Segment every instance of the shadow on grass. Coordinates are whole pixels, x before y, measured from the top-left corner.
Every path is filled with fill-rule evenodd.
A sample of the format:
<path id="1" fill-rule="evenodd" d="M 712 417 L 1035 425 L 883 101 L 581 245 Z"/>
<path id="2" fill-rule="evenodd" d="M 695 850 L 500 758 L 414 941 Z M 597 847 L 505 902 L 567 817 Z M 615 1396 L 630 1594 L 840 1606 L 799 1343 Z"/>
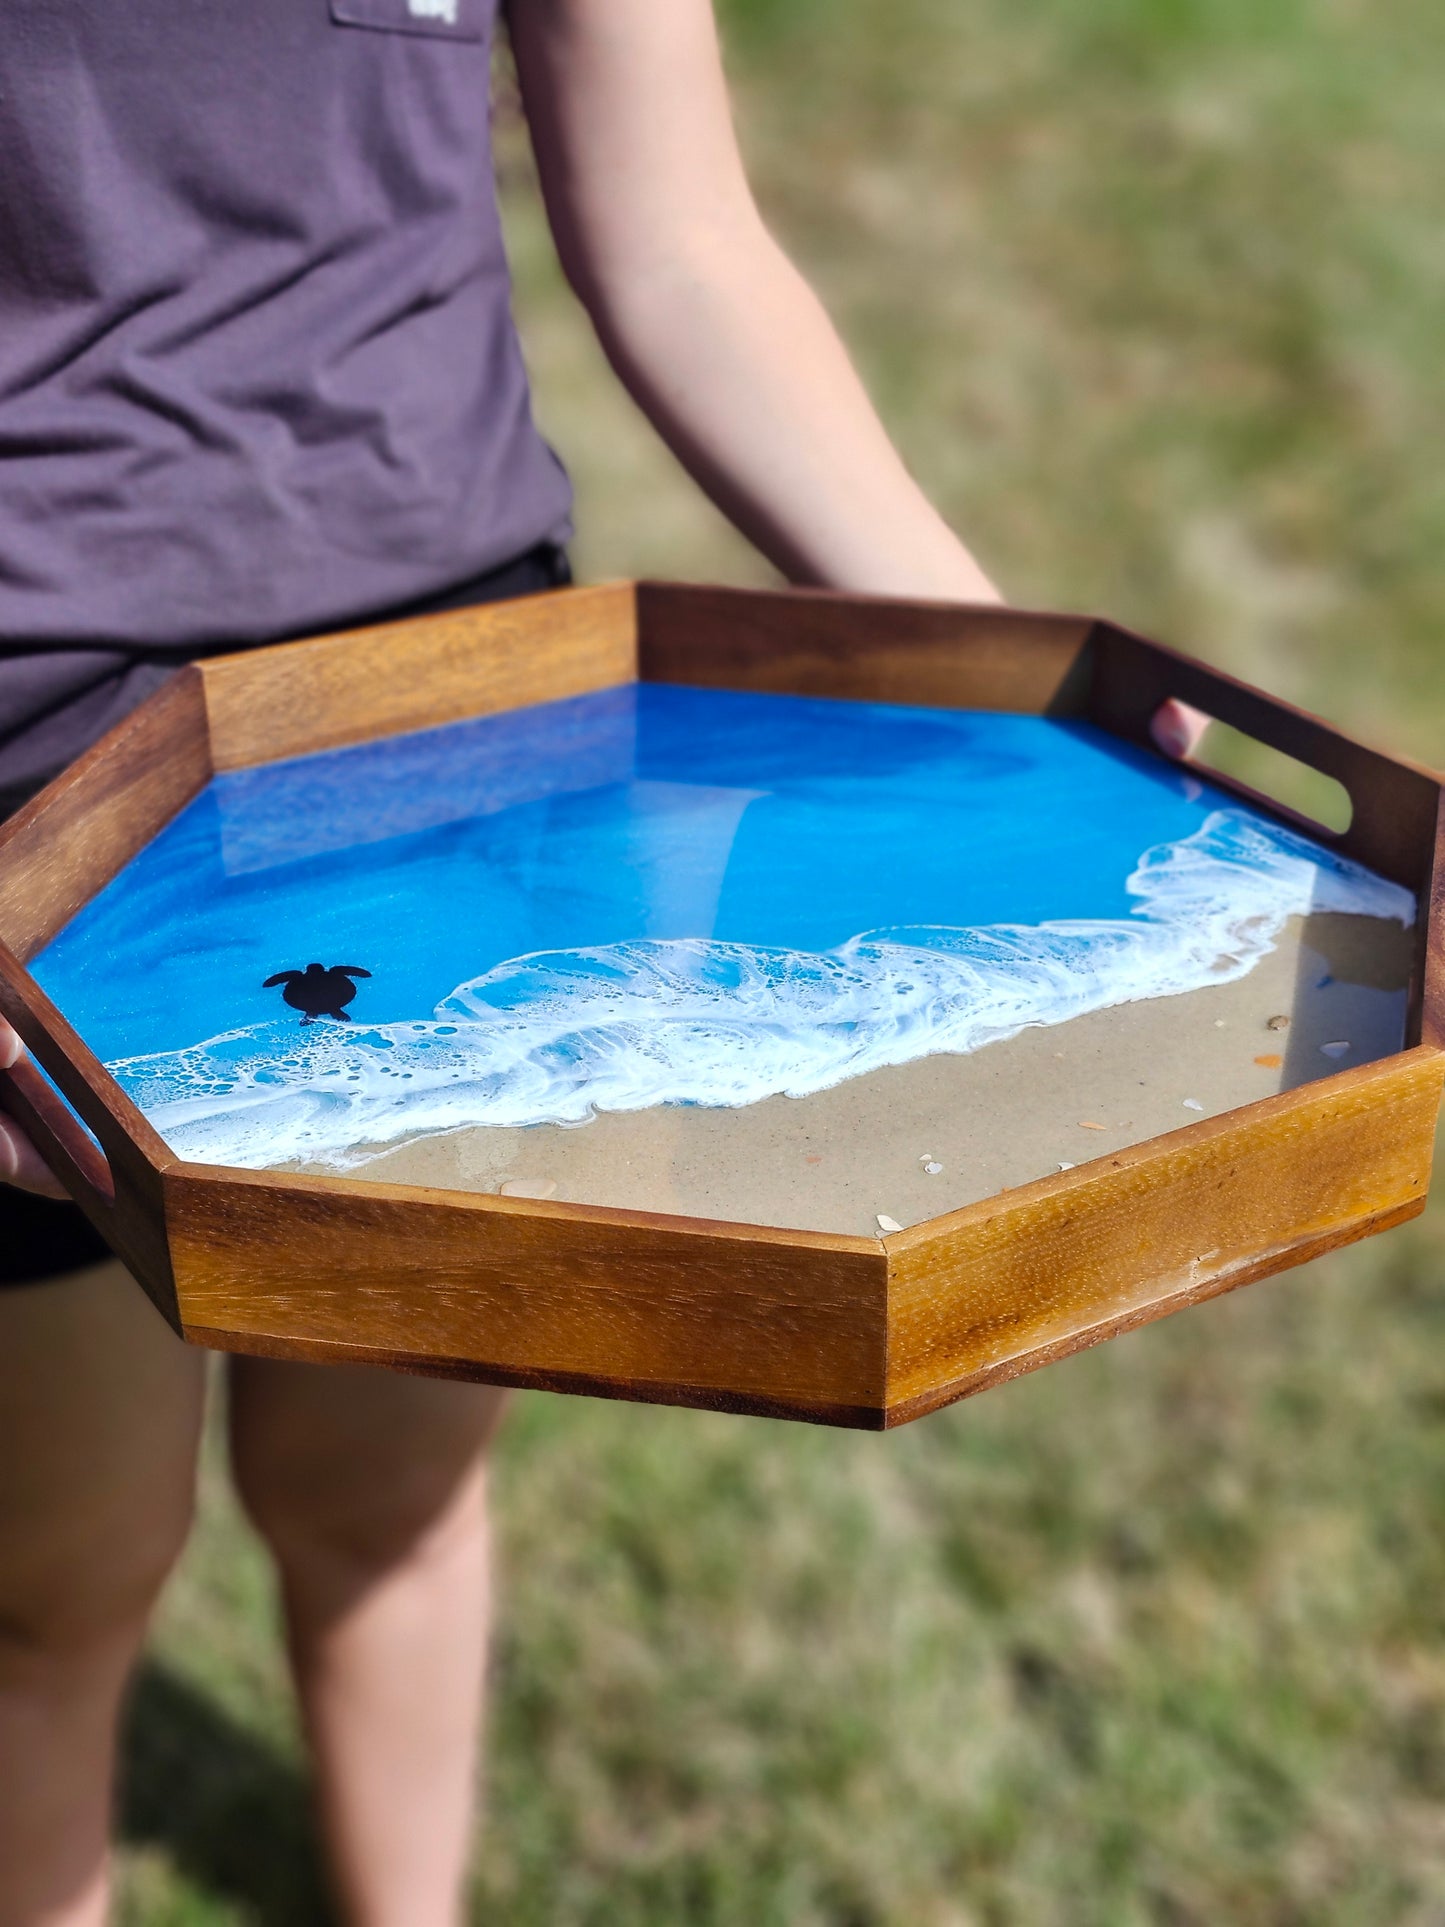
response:
<path id="1" fill-rule="evenodd" d="M 214 1898 L 231 1902 L 268 1927 L 321 1927 L 335 1917 L 326 1895 L 305 1780 L 291 1765 L 176 1673 L 152 1662 L 142 1669 L 131 1695 L 122 1746 L 121 1834 L 129 1843 L 161 1848 L 188 1880 Z"/>

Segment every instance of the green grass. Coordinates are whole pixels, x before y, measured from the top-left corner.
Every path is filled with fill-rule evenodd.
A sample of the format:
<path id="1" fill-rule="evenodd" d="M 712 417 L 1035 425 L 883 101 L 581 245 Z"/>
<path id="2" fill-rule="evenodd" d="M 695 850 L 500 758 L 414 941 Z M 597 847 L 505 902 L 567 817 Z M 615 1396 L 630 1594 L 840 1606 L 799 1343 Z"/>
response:
<path id="1" fill-rule="evenodd" d="M 519 1402 L 499 1456 L 505 1583 L 476 1919 L 516 1927 L 1217 1927 L 1425 1927 L 1445 1915 L 1445 1244 L 1439 1217 L 1062 1365 L 887 1438 L 540 1397 Z M 728 42 L 750 154 L 768 213 L 827 295 L 911 463 L 1018 601 L 1107 609 L 1427 760 L 1443 753 L 1445 482 L 1430 427 L 1443 419 L 1438 183 L 1445 171 L 1444 16 L 1421 0 L 976 0 L 732 0 Z M 266 1575 L 211 1456 L 200 1532 L 164 1608 L 132 1728 L 122 1918 L 149 1927 L 322 1919 L 300 1765 Z M 766 579 L 621 400 L 556 277 L 513 129 L 507 132 L 507 197 L 522 313 L 544 419 L 579 477 L 582 571 Z"/>

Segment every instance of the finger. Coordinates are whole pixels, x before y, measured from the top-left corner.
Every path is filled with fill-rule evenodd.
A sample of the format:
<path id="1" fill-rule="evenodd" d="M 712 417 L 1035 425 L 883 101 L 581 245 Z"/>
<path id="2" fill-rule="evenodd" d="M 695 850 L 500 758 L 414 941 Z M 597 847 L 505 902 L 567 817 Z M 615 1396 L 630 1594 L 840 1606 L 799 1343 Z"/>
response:
<path id="1" fill-rule="evenodd" d="M 1155 712 L 1150 725 L 1150 734 L 1156 746 L 1165 754 L 1180 759 L 1191 756 L 1198 748 L 1211 720 L 1206 714 L 1174 699 L 1169 699 Z"/>
<path id="2" fill-rule="evenodd" d="M 0 1113 L 0 1181 L 37 1194 L 57 1199 L 66 1199 L 68 1193 L 46 1164 L 38 1151 L 13 1120 Z"/>
<path id="3" fill-rule="evenodd" d="M 0 1183 L 6 1183 L 50 1197 L 63 1198 L 68 1195 L 29 1140 L 15 1122 L 0 1112 Z M 0 1070 L 9 1069 L 25 1055 L 24 1047 L 17 1033 L 4 1019 L 0 1019 Z"/>

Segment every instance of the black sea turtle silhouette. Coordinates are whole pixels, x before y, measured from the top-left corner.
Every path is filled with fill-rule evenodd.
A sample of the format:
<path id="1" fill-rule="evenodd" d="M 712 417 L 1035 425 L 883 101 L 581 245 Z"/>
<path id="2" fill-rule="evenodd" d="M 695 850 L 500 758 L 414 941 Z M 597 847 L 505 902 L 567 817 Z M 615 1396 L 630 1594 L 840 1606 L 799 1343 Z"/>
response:
<path id="1" fill-rule="evenodd" d="M 267 979 L 262 987 L 267 989 L 284 984 L 283 1001 L 303 1013 L 301 1021 L 304 1025 L 323 1015 L 341 1021 L 351 1021 L 345 1007 L 358 993 L 352 978 L 369 978 L 372 973 L 360 967 L 340 965 L 326 968 L 313 961 L 304 971 L 292 970 L 280 972 Z"/>

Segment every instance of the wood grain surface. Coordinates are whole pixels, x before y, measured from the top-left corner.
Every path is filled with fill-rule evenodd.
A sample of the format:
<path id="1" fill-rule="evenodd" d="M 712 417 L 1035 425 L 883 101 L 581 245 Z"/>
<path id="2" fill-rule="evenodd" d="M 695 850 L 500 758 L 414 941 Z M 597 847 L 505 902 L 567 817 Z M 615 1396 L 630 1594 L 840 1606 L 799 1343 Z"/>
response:
<path id="1" fill-rule="evenodd" d="M 181 670 L 0 828 L 0 939 L 17 958 L 28 962 L 208 782 L 211 772 L 200 672 L 190 667 Z"/>
<path id="2" fill-rule="evenodd" d="M 1290 1246 L 1285 1252 L 1272 1251 L 1225 1271 L 1201 1274 L 1196 1280 L 1085 1325 L 1075 1326 L 1056 1337 L 955 1380 L 946 1380 L 888 1407 L 883 1429 L 892 1430 L 992 1388 L 1038 1370 L 1181 1311 L 1192 1309 L 1220 1296 L 1310 1262 L 1353 1243 L 1397 1227 L 1421 1215 L 1425 1201 L 1420 1198 Z"/>
<path id="3" fill-rule="evenodd" d="M 926 706 L 1071 713 L 1085 700 L 1077 673 L 1093 623 L 1082 617 L 1021 612 L 1002 608 L 854 597 L 823 591 L 765 591 L 694 587 L 646 582 L 637 585 L 638 674 L 644 680 Z"/>
<path id="4" fill-rule="evenodd" d="M 629 683 L 636 676 L 635 588 L 622 582 L 500 602 L 207 660 L 201 665 L 214 768 L 227 771 Z"/>
<path id="5" fill-rule="evenodd" d="M 321 1346 L 399 1366 L 439 1366 L 487 1380 L 646 1398 L 882 1424 L 887 1260 L 877 1241 L 697 1223 L 684 1219 L 354 1182 L 236 1173 L 176 1164 L 164 1177 L 172 1255 L 187 1336 L 290 1356 L 316 1356 Z"/>
<path id="6" fill-rule="evenodd" d="M 1173 1308 L 1291 1265 L 1422 1210 L 1428 1188 L 1445 1053 L 1424 1047 L 1338 1074 L 890 1237 L 888 1407 L 895 1422 Z"/>
<path id="7" fill-rule="evenodd" d="M 1436 833 L 1428 888 L 1422 895 L 1417 947 L 1418 965 L 1413 993 L 1409 1036 L 1439 1048 L 1445 1048 L 1445 791 L 1437 804 Z"/>

